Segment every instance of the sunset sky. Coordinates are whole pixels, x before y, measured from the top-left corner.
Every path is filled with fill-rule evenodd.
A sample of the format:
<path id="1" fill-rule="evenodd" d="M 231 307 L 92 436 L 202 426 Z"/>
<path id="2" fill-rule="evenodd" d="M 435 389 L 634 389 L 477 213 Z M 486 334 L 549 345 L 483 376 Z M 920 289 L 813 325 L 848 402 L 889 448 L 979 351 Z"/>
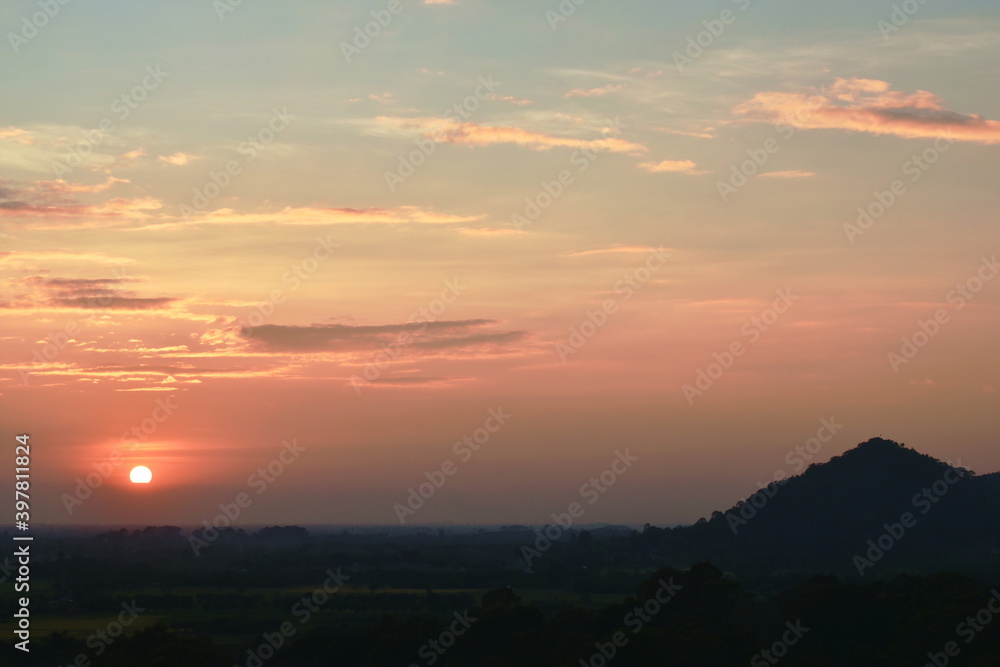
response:
<path id="1" fill-rule="evenodd" d="M 33 521 L 52 524 L 200 524 L 244 491 L 252 498 L 239 524 L 400 524 L 396 506 L 450 460 L 444 484 L 406 522 L 543 524 L 581 498 L 581 489 L 627 450 L 636 460 L 586 510 L 582 523 L 691 523 L 748 495 L 779 471 L 795 474 L 795 452 L 827 424 L 839 425 L 813 458 L 821 462 L 879 434 L 982 473 L 1000 470 L 1000 264 L 1000 86 L 1000 5 L 991 0 L 908 3 L 912 17 L 887 1 L 746 0 L 701 2 L 585 1 L 478 0 L 167 2 L 58 1 L 50 18 L 35 1 L 3 3 L 0 69 L 0 422 L 10 447 L 19 433 L 31 435 Z M 131 485 L 127 472 L 139 463 L 153 470 L 152 484 Z M 272 482 L 253 476 L 285 453 Z"/>

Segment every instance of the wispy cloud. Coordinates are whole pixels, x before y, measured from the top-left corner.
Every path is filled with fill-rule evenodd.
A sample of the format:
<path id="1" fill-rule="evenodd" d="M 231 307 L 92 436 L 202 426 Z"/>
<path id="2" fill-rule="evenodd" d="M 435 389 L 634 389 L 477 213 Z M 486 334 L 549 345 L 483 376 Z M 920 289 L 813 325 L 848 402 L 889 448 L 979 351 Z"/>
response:
<path id="1" fill-rule="evenodd" d="M 590 89 L 578 88 L 571 90 L 564 94 L 565 97 L 600 97 L 610 93 L 619 91 L 623 88 L 623 84 L 608 84 L 604 86 Z"/>
<path id="2" fill-rule="evenodd" d="M 646 146 L 616 137 L 610 137 L 599 139 L 587 139 L 558 136 L 517 127 L 505 126 L 485 126 L 474 123 L 463 123 L 450 119 L 420 117 L 412 118 L 378 117 L 380 123 L 393 125 L 402 129 L 412 129 L 439 143 L 462 145 L 477 147 L 499 144 L 513 144 L 541 151 L 557 148 L 568 148 L 602 150 L 618 153 L 640 154 L 649 151 Z"/>
<path id="3" fill-rule="evenodd" d="M 239 334 L 254 347 L 267 351 L 288 352 L 363 352 L 375 350 L 384 345 L 391 345 L 402 336 L 409 336 L 408 347 L 420 350 L 438 350 L 479 347 L 517 341 L 526 334 L 521 331 L 497 331 L 492 329 L 482 330 L 496 324 L 496 320 L 482 319 L 423 322 L 381 325 L 314 324 L 310 326 L 270 325 L 241 328 Z"/>
<path id="4" fill-rule="evenodd" d="M 242 211 L 226 208 L 196 213 L 186 218 L 166 212 L 161 201 L 151 197 L 131 198 L 118 197 L 91 204 L 81 202 L 76 195 L 100 193 L 128 180 L 110 176 L 100 183 L 87 185 L 59 180 L 28 182 L 0 180 L 0 216 L 36 229 L 123 228 L 129 230 L 165 230 L 197 225 L 279 224 L 284 225 L 371 224 L 458 224 L 482 220 L 485 215 L 461 215 L 442 213 L 416 206 L 408 205 L 387 208 L 377 207 L 360 208 L 307 206 L 303 207 L 286 207 L 276 211 Z"/>
<path id="5" fill-rule="evenodd" d="M 80 279 L 72 278 L 52 278 L 45 276 L 30 276 L 19 280 L 15 284 L 25 291 L 6 302 L 0 302 L 0 307 L 11 309 L 21 309 L 36 310 L 42 308 L 60 308 L 91 310 L 154 310 L 169 307 L 178 302 L 178 297 L 139 297 L 133 292 L 122 289 L 122 285 L 132 280 L 125 278 Z"/>
<path id="6" fill-rule="evenodd" d="M 702 170 L 698 170 L 696 163 L 690 160 L 686 160 L 674 161 L 666 160 L 659 162 L 645 162 L 638 164 L 639 168 L 652 173 L 682 173 L 690 175 L 700 175 L 708 172 Z"/>
<path id="7" fill-rule="evenodd" d="M 613 246 L 569 253 L 573 257 L 612 254 L 649 254 L 653 249 L 646 246 L 618 245 Z M 659 248 L 659 252 L 666 252 L 669 254 L 673 251 L 670 249 Z"/>
<path id="8" fill-rule="evenodd" d="M 362 209 L 351 208 L 289 207 L 273 212 L 240 212 L 230 208 L 223 208 L 193 216 L 188 220 L 170 220 L 145 226 L 140 229 L 167 229 L 193 225 L 215 224 L 224 225 L 251 224 L 312 225 L 351 224 L 457 224 L 477 221 L 483 219 L 483 215 L 460 215 L 441 213 L 415 206 L 399 206 L 390 208 L 371 207 Z"/>
<path id="9" fill-rule="evenodd" d="M 525 106 L 534 104 L 533 100 L 524 99 L 511 96 L 501 96 L 494 94 L 487 98 L 492 101 L 501 101 L 520 106 Z"/>
<path id="10" fill-rule="evenodd" d="M 12 139 L 23 144 L 33 144 L 32 133 L 24 129 L 11 126 L 6 127 L 0 127 L 0 140 L 8 140 Z"/>
<path id="11" fill-rule="evenodd" d="M 126 264 L 137 264 L 136 260 L 129 258 L 113 256 L 100 253 L 88 253 L 53 250 L 51 251 L 12 251 L 0 252 L 0 264 L 49 264 L 53 262 L 80 263 L 93 263 L 101 265 L 115 266 Z"/>
<path id="12" fill-rule="evenodd" d="M 697 138 L 712 139 L 716 138 L 717 134 L 714 134 L 714 128 L 710 127 L 699 130 L 683 130 L 672 128 L 658 126 L 650 129 L 664 133 Z"/>
<path id="13" fill-rule="evenodd" d="M 767 172 L 759 174 L 759 178 L 797 179 L 798 178 L 809 178 L 817 175 L 815 172 L 802 171 L 798 170 L 788 170 L 784 171 Z"/>
<path id="14" fill-rule="evenodd" d="M 188 164 L 193 161 L 202 159 L 202 156 L 180 152 L 176 152 L 167 156 L 161 155 L 157 157 L 158 161 L 171 166 L 183 166 Z"/>
<path id="15" fill-rule="evenodd" d="M 114 198 L 95 204 L 82 204 L 75 195 L 100 193 L 128 180 L 109 176 L 102 183 L 90 184 L 71 183 L 64 180 L 49 180 L 30 182 L 0 181 L 0 217 L 15 219 L 31 219 L 31 227 L 40 229 L 74 227 L 103 226 L 108 221 L 136 220 L 147 217 L 151 211 L 161 208 L 162 204 L 154 198 Z M 77 219 L 67 224 L 66 219 Z"/>

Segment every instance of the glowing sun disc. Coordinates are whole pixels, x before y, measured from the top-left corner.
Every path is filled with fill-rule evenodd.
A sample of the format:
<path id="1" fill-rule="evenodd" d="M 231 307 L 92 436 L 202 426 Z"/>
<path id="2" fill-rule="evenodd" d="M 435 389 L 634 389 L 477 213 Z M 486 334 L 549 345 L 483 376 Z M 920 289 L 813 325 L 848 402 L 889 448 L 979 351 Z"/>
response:
<path id="1" fill-rule="evenodd" d="M 129 478 L 132 483 L 141 484 L 146 484 L 150 482 L 152 478 L 151 470 L 145 466 L 136 466 L 130 471 Z"/>

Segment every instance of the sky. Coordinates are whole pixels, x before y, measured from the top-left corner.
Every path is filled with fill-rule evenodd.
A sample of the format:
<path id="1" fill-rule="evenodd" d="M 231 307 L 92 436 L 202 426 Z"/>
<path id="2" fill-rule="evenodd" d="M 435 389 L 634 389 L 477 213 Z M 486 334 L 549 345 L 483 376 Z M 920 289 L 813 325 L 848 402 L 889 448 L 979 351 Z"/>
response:
<path id="1" fill-rule="evenodd" d="M 580 523 L 684 524 L 729 507 L 778 475 L 791 475 L 879 435 L 982 473 L 1000 470 L 998 216 L 1000 209 L 1000 7 L 994 1 L 842 2 L 755 0 L 688 2 L 516 0 L 18 2 L 0 8 L 0 329 L 0 420 L 4 439 L 31 436 L 32 521 L 50 524 L 204 524 L 229 509 L 234 524 L 544 524 L 577 502 Z M 128 482 L 135 465 L 151 468 L 150 484 Z"/>

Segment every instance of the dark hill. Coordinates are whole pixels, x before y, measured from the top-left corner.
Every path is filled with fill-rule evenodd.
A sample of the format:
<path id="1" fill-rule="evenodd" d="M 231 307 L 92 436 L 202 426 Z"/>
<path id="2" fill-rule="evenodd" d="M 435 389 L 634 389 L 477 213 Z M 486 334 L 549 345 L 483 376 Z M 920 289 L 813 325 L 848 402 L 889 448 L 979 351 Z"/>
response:
<path id="1" fill-rule="evenodd" d="M 874 438 L 825 463 L 811 465 L 804 473 L 759 491 L 738 504 L 692 526 L 663 530 L 648 527 L 641 538 L 644 545 L 657 548 L 670 563 L 708 560 L 739 573 L 761 576 L 782 572 L 827 572 L 851 577 L 884 578 L 901 572 L 924 573 L 951 569 L 994 581 L 1000 579 L 1000 474 L 979 476 L 959 466 L 953 466 L 889 440 Z"/>

